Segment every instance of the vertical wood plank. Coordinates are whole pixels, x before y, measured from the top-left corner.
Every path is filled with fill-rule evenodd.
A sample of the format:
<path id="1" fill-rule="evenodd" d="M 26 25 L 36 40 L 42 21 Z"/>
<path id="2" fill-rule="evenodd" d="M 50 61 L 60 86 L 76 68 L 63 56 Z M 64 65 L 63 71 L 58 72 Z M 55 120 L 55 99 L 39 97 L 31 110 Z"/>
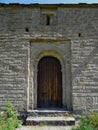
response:
<path id="1" fill-rule="evenodd" d="M 61 66 L 59 60 L 53 57 L 47 56 L 45 57 L 44 57 L 39 61 L 38 68 L 38 86 L 37 91 L 38 95 L 37 100 L 37 104 L 39 108 L 45 108 L 50 107 L 48 108 L 57 107 L 62 107 L 62 79 Z"/>

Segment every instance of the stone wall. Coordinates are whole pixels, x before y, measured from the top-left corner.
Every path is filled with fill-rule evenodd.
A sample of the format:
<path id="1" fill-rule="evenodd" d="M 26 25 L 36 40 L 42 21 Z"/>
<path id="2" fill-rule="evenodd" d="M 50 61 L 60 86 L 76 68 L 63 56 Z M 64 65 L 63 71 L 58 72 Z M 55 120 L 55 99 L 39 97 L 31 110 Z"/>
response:
<path id="1" fill-rule="evenodd" d="M 98 40 L 92 39 L 83 39 L 81 40 L 73 40 L 72 43 L 72 70 L 73 84 L 72 82 L 73 90 L 73 102 L 74 110 L 79 110 L 77 111 L 84 110 L 90 110 L 90 109 L 94 110 L 98 110 L 98 77 Z"/>
<path id="2" fill-rule="evenodd" d="M 98 79 L 97 81 L 98 73 L 98 23 L 97 25 L 98 19 L 98 5 L 14 5 L 16 4 L 10 5 L 2 5 L 1 3 L 0 8 L 0 111 L 4 110 L 5 106 L 5 100 L 9 100 L 16 106 L 18 111 L 26 111 L 28 106 L 28 94 L 29 80 L 28 78 L 30 70 L 29 66 L 30 54 L 30 41 L 33 39 L 50 39 L 63 38 L 71 40 L 71 58 L 69 55 L 69 59 L 71 59 L 72 81 L 71 85 L 72 85 L 73 106 L 73 110 L 78 112 L 79 111 L 89 109 L 94 110 L 98 110 Z M 50 16 L 50 25 L 46 25 L 45 22 L 47 14 Z M 32 52 L 34 48 L 33 47 Z"/>
<path id="3" fill-rule="evenodd" d="M 19 111 L 27 109 L 26 108 L 26 101 L 27 91 L 26 89 L 28 85 L 27 83 L 28 75 L 28 45 L 25 43 L 18 40 L 17 39 L 17 38 L 13 36 L 14 37 L 7 35 L 8 36 L 4 35 L 5 36 L 0 36 L 0 110 L 3 110 L 5 105 L 5 101 L 8 100 L 9 100 L 17 107 Z"/>

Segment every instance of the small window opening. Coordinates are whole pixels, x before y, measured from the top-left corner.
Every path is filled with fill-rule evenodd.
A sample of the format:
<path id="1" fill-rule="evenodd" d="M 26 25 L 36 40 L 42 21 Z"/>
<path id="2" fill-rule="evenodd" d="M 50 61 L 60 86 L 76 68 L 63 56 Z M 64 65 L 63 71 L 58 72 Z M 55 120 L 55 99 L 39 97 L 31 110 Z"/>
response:
<path id="1" fill-rule="evenodd" d="M 81 37 L 81 33 L 78 33 L 78 36 Z"/>
<path id="2" fill-rule="evenodd" d="M 25 28 L 25 31 L 28 32 L 29 32 L 29 28 Z"/>
<path id="3" fill-rule="evenodd" d="M 46 25 L 50 25 L 50 16 L 48 14 L 46 17 Z"/>

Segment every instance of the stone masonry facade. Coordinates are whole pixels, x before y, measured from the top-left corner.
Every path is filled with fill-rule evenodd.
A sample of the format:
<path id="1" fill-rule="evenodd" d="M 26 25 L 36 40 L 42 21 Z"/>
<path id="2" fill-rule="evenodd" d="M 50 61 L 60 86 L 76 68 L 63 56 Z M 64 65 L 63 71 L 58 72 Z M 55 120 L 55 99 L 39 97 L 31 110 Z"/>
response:
<path id="1" fill-rule="evenodd" d="M 3 111 L 5 108 L 5 101 L 10 100 L 19 112 L 25 112 L 36 108 L 37 98 L 36 90 L 37 86 L 37 66 L 38 62 L 43 56 L 50 55 L 56 57 L 60 60 L 62 67 L 62 73 L 63 77 L 62 81 L 63 93 L 63 106 L 68 110 L 72 110 L 75 112 L 79 113 L 85 110 L 93 110 L 98 111 L 98 4 L 67 4 L 50 5 L 32 4 L 28 5 L 16 4 L 0 4 L 0 111 Z"/>

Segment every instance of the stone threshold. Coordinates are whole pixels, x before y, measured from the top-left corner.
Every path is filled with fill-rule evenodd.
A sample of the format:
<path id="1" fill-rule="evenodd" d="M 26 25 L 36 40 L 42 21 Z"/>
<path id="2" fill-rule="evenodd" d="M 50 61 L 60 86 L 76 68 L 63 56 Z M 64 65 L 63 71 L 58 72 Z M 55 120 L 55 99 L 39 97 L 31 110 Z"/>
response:
<path id="1" fill-rule="evenodd" d="M 28 117 L 27 117 L 26 121 L 26 125 L 47 125 L 60 126 L 66 126 L 75 125 L 75 121 L 74 117 L 64 116 L 50 117 L 40 116 L 42 117 L 34 117 L 30 116 Z"/>
<path id="2" fill-rule="evenodd" d="M 70 112 L 64 109 L 59 108 L 55 109 L 56 108 L 46 109 L 43 108 L 41 109 L 28 110 L 28 112 L 65 112 L 67 113 Z"/>
<path id="3" fill-rule="evenodd" d="M 64 110 L 66 109 L 57 109 L 53 108 L 55 109 L 41 109 L 29 110 L 27 113 L 28 116 L 47 116 L 51 117 L 54 116 L 52 117 L 61 116 L 67 116 L 71 115 L 71 112 L 69 111 Z"/>

